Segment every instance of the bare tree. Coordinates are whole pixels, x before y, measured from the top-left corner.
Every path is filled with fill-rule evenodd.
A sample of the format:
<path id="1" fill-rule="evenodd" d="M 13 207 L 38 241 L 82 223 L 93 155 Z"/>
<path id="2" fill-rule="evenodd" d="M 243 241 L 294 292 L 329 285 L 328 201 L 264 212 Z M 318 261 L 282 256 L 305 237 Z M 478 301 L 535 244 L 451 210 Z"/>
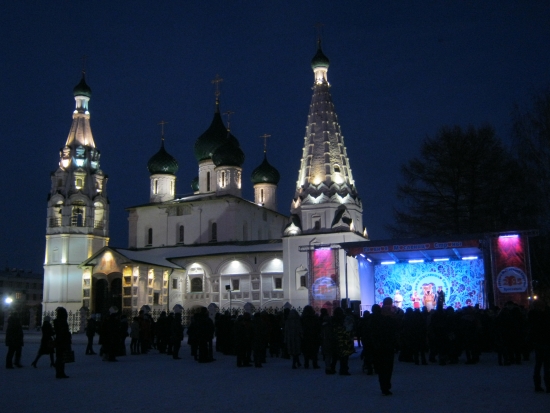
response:
<path id="1" fill-rule="evenodd" d="M 413 158 L 401 167 L 403 182 L 398 185 L 397 194 L 399 204 L 394 210 L 395 223 L 388 227 L 395 237 L 412 237 L 449 234 L 474 233 L 505 230 L 520 226 L 525 226 L 532 213 L 523 200 L 522 193 L 525 189 L 524 178 L 516 161 L 495 134 L 493 129 L 487 126 L 477 129 L 471 126 L 464 130 L 460 126 L 444 127 L 432 138 L 428 137 L 423 141 L 419 157 Z"/>

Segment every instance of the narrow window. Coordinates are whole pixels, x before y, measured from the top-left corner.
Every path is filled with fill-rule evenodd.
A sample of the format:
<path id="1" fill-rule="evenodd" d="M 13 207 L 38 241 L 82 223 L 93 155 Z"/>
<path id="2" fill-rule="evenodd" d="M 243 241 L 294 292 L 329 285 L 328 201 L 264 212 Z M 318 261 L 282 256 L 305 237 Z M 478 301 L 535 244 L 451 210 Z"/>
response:
<path id="1" fill-rule="evenodd" d="M 334 165 L 334 172 L 336 173 L 340 173 L 340 167 L 338 165 Z"/>
<path id="2" fill-rule="evenodd" d="M 213 222 L 211 228 L 211 241 L 216 242 L 217 240 L 217 223 Z"/>
<path id="3" fill-rule="evenodd" d="M 155 179 L 153 182 L 153 194 L 158 194 L 158 179 Z"/>
<path id="4" fill-rule="evenodd" d="M 170 184 L 170 194 L 173 195 L 174 195 L 174 181 L 171 181 Z"/>
<path id="5" fill-rule="evenodd" d="M 306 277 L 307 276 L 303 275 L 301 276 L 300 277 L 300 287 L 307 287 L 306 278 Z"/>
<path id="6" fill-rule="evenodd" d="M 172 289 L 178 289 L 178 279 L 176 278 L 175 277 L 172 281 Z"/>
<path id="7" fill-rule="evenodd" d="M 282 289 L 282 278 L 278 277 L 277 277 L 275 278 L 274 279 L 274 285 L 275 289 Z"/>
<path id="8" fill-rule="evenodd" d="M 151 228 L 148 229 L 147 238 L 147 245 L 152 245 L 153 241 L 153 229 Z"/>
<path id="9" fill-rule="evenodd" d="M 184 243 L 184 226 L 182 225 L 179 226 L 178 242 L 180 243 Z"/>
<path id="10" fill-rule="evenodd" d="M 237 279 L 232 279 L 231 281 L 232 287 L 232 291 L 239 291 L 240 284 L 239 281 L 241 280 Z"/>
<path id="11" fill-rule="evenodd" d="M 207 172 L 207 187 L 206 189 L 208 193 L 210 190 L 211 184 L 210 186 L 210 181 L 211 177 L 210 176 L 210 172 Z"/>
<path id="12" fill-rule="evenodd" d="M 316 220 L 314 226 L 315 230 L 320 230 L 321 226 L 320 220 Z"/>
<path id="13" fill-rule="evenodd" d="M 77 189 L 81 189 L 82 187 L 83 182 L 81 178 L 77 178 L 76 181 L 76 187 Z"/>
<path id="14" fill-rule="evenodd" d="M 260 191 L 260 202 L 263 203 L 264 203 L 264 191 L 262 188 Z"/>
<path id="15" fill-rule="evenodd" d="M 224 188 L 226 184 L 226 178 L 225 171 L 222 171 L 221 176 L 221 187 Z"/>

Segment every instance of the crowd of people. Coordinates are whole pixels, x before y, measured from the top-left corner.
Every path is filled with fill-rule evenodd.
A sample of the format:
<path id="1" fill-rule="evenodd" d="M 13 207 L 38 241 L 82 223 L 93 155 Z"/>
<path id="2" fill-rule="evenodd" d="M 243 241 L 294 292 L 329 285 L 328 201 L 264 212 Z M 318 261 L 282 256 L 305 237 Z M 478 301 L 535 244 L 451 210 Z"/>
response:
<path id="1" fill-rule="evenodd" d="M 509 301 L 502 309 L 481 309 L 477 307 L 466 307 L 456 310 L 452 307 L 444 308 L 439 301 L 431 312 L 425 305 L 422 309 L 408 308 L 404 310 L 395 305 L 388 296 L 380 306 L 376 304 L 360 318 L 349 309 L 335 308 L 332 315 L 323 307 L 318 315 L 310 305 L 305 307 L 300 315 L 296 309 L 287 309 L 274 313 L 262 312 L 238 314 L 217 313 L 213 320 L 204 306 L 194 314 L 187 328 L 187 343 L 192 357 L 199 363 L 213 363 L 215 352 L 235 357 L 237 368 L 248 367 L 262 368 L 268 356 L 288 359 L 292 369 L 304 368 L 321 369 L 320 362 L 324 362 L 325 375 L 349 375 L 349 356 L 359 350 L 363 373 L 378 376 L 382 394 L 391 395 L 391 382 L 394 360 L 422 365 L 437 363 L 442 366 L 462 362 L 469 364 L 478 364 L 483 353 L 496 351 L 499 365 L 522 364 L 534 351 L 535 365 L 533 377 L 535 391 L 550 393 L 550 309 L 539 299 L 529 312 Z M 169 314 L 162 312 L 155 322 L 146 307 L 130 321 L 114 307 L 110 307 L 109 316 L 100 322 L 93 316 L 88 319 L 86 330 L 88 340 L 85 355 L 96 355 L 93 347 L 94 335 L 99 334 L 99 355 L 107 362 L 117 362 L 117 357 L 126 355 L 127 338 L 130 337 L 130 355 L 144 355 L 153 349 L 176 360 L 180 359 L 180 348 L 185 336 L 181 306 L 177 306 Z M 56 378 L 67 378 L 64 367 L 71 350 L 71 334 L 68 327 L 66 309 L 59 307 L 52 327 L 50 317 L 45 317 L 42 326 L 42 337 L 38 353 L 31 365 L 36 368 L 41 355 L 48 355 L 51 365 L 56 367 Z M 23 330 L 16 313 L 9 316 L 6 334 L 6 368 L 22 367 L 20 360 L 23 343 Z"/>

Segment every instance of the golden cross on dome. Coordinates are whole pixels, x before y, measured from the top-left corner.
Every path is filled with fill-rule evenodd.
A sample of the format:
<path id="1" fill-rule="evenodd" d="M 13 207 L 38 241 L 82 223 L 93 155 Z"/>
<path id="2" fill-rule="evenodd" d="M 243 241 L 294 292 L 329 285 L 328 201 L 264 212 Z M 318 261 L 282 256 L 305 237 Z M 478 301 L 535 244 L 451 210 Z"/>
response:
<path id="1" fill-rule="evenodd" d="M 272 136 L 268 134 L 265 134 L 259 137 L 264 140 L 264 153 L 266 153 L 267 139 L 268 138 Z"/>
<path id="2" fill-rule="evenodd" d="M 223 80 L 219 75 L 218 73 L 215 78 L 210 82 L 213 84 L 215 84 L 216 88 L 215 95 L 218 99 L 221 93 L 219 89 L 220 84 Z"/>

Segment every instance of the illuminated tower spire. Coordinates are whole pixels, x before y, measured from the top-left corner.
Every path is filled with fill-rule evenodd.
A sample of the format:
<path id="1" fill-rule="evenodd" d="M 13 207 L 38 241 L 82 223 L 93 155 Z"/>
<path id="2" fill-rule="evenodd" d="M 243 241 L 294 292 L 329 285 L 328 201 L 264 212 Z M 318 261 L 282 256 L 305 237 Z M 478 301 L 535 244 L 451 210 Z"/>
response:
<path id="1" fill-rule="evenodd" d="M 106 192 L 107 177 L 100 168 L 100 154 L 95 145 L 90 125 L 90 114 L 88 110 L 88 104 L 91 97 L 91 90 L 85 80 L 84 70 L 81 79 L 73 90 L 76 107 L 73 113 L 73 119 L 69 134 L 64 147 L 60 151 L 59 167 L 51 175 L 51 187 L 48 197 L 46 240 L 46 249 L 44 267 L 44 311 L 52 311 L 61 305 L 72 311 L 79 310 L 82 306 L 89 307 L 90 295 L 86 295 L 84 285 L 90 288 L 90 279 L 88 275 L 87 283 L 83 282 L 82 270 L 77 266 L 109 242 L 108 234 L 109 204 Z"/>
<path id="2" fill-rule="evenodd" d="M 361 201 L 357 193 L 344 141 L 330 92 L 328 77 L 329 60 L 322 51 L 321 41 L 318 37 L 316 53 L 311 62 L 314 78 L 313 93 L 306 128 L 303 150 L 294 199 L 291 205 L 291 212 L 293 216 L 292 234 L 343 231 L 363 232 Z M 298 221 L 301 228 L 296 227 Z"/>

